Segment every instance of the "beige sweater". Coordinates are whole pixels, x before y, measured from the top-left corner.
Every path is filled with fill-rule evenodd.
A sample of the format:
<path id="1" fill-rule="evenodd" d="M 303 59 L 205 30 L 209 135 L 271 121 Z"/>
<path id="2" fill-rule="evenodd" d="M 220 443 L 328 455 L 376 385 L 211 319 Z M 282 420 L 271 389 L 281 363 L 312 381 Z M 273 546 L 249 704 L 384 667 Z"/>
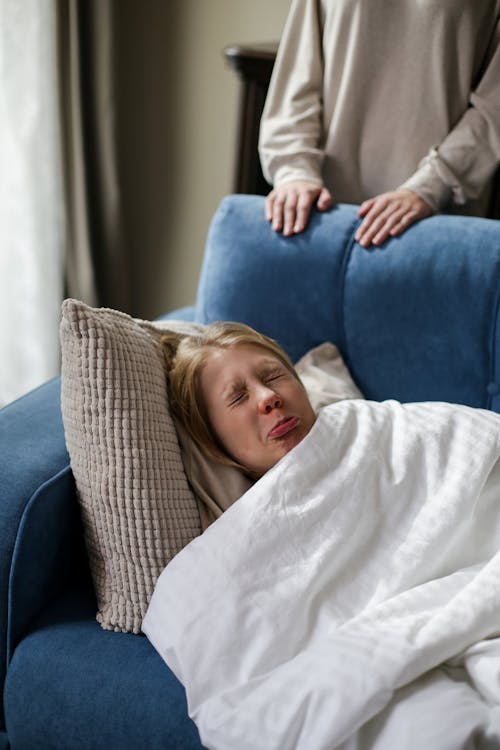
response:
<path id="1" fill-rule="evenodd" d="M 262 120 L 259 146 L 264 175 L 275 187 L 293 179 L 307 179 L 329 186 L 336 201 L 356 203 L 401 185 L 414 190 L 436 210 L 449 210 L 480 215 L 485 213 L 491 186 L 491 179 L 500 160 L 500 0 L 293 0 L 277 57 Z"/>

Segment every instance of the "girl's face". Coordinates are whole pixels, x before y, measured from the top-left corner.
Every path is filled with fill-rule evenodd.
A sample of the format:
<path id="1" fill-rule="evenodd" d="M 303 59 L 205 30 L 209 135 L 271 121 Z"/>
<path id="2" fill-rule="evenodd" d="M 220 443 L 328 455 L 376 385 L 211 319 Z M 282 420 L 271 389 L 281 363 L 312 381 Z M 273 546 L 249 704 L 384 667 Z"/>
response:
<path id="1" fill-rule="evenodd" d="M 316 417 L 303 386 L 279 360 L 266 350 L 256 345 L 242 345 L 227 349 L 214 349 L 204 367 L 201 376 L 201 390 L 211 426 L 227 453 L 245 468 L 251 476 L 259 478 L 290 450 L 302 440 L 314 424 Z"/>

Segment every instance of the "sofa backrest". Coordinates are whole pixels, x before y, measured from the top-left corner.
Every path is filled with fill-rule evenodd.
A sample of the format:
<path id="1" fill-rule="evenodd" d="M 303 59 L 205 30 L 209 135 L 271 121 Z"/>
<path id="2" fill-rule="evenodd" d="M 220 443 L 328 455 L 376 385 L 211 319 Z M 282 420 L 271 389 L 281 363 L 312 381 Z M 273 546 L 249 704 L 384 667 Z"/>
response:
<path id="1" fill-rule="evenodd" d="M 359 222 L 356 206 L 339 205 L 325 214 L 314 212 L 305 233 L 286 239 L 272 230 L 264 215 L 264 197 L 236 195 L 224 198 L 211 223 L 200 281 L 196 310 L 197 321 L 242 320 L 278 340 L 295 360 L 307 350 L 327 340 L 338 345 L 356 381 L 368 399 L 396 398 L 401 401 L 441 400 L 500 410 L 500 221 L 440 215 L 419 222 L 379 248 L 363 249 L 353 238 Z"/>

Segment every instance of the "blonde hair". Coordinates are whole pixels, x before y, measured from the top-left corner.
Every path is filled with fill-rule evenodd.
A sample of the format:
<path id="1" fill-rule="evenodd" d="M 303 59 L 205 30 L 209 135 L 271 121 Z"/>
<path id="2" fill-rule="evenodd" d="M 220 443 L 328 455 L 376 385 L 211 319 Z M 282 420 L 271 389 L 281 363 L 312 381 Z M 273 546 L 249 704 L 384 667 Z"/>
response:
<path id="1" fill-rule="evenodd" d="M 246 345 L 258 346 L 279 360 L 296 379 L 301 382 L 287 354 L 276 341 L 256 331 L 245 324 L 232 322 L 218 322 L 207 325 L 200 333 L 184 336 L 171 332 L 161 338 L 168 374 L 170 406 L 174 417 L 180 422 L 190 436 L 208 456 L 222 463 L 244 469 L 227 454 L 211 427 L 201 392 L 201 373 L 213 349 L 226 349 Z"/>

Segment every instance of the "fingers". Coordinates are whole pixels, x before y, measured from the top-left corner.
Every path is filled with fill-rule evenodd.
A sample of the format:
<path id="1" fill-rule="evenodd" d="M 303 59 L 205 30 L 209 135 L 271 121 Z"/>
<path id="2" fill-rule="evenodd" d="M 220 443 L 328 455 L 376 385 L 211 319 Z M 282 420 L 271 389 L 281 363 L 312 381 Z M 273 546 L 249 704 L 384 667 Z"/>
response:
<path id="1" fill-rule="evenodd" d="M 285 237 L 300 233 L 306 228 L 312 207 L 316 201 L 319 210 L 325 211 L 332 205 L 333 201 L 331 194 L 326 188 L 322 188 L 315 183 L 297 180 L 285 184 L 271 191 L 266 199 L 265 206 L 266 219 L 272 223 L 272 228 L 278 232 L 282 232 Z"/>
<path id="2" fill-rule="evenodd" d="M 407 209 L 396 204 L 389 203 L 388 205 L 375 203 L 367 213 L 354 238 L 362 245 L 366 247 L 372 244 L 381 244 L 389 237 L 392 229 L 397 225 L 409 223 L 411 214 L 407 213 Z"/>
<path id="3" fill-rule="evenodd" d="M 333 198 L 329 190 L 325 187 L 323 187 L 318 198 L 317 203 L 317 209 L 320 211 L 325 211 L 332 207 L 333 203 Z"/>
<path id="4" fill-rule="evenodd" d="M 364 247 L 368 247 L 372 244 L 378 246 L 391 237 L 399 235 L 415 222 L 431 214 L 432 210 L 424 200 L 410 190 L 402 189 L 379 195 L 363 203 L 360 207 L 358 214 L 363 220 L 355 235 L 355 239 Z"/>
<path id="5" fill-rule="evenodd" d="M 416 221 L 432 214 L 432 209 L 422 198 L 412 191 L 403 188 L 381 194 L 362 203 L 357 215 L 363 219 L 355 235 L 355 240 L 365 247 L 382 245 L 389 237 L 398 236 Z M 271 191 L 266 199 L 265 206 L 266 219 L 272 223 L 272 228 L 287 237 L 300 233 L 306 228 L 314 202 L 319 211 L 327 211 L 333 204 L 333 198 L 328 189 L 307 181 L 296 180 L 285 184 Z"/>
<path id="6" fill-rule="evenodd" d="M 366 215 L 373 205 L 376 199 L 372 197 L 372 199 L 367 200 L 362 203 L 358 212 L 358 215 L 360 218 Z"/>
<path id="7" fill-rule="evenodd" d="M 301 193 L 298 198 L 296 208 L 295 216 L 290 220 L 290 224 L 284 227 L 290 231 L 285 234 L 299 233 L 303 231 L 307 224 L 314 199 L 310 194 Z"/>
<path id="8" fill-rule="evenodd" d="M 273 217 L 274 206 L 275 196 L 276 195 L 273 189 L 267 196 L 265 202 L 265 215 L 267 221 L 272 221 Z"/>

